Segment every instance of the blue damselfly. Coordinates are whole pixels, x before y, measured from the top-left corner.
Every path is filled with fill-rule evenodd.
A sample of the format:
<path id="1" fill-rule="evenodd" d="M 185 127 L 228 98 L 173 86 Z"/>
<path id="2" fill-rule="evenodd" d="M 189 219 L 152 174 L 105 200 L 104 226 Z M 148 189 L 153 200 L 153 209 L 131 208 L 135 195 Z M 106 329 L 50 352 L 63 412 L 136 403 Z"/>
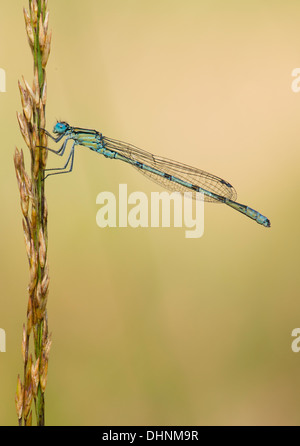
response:
<path id="1" fill-rule="evenodd" d="M 84 146 L 108 158 L 120 160 L 129 164 L 136 168 L 142 173 L 165 188 L 183 193 L 189 191 L 194 193 L 193 197 L 196 198 L 196 192 L 202 193 L 206 201 L 219 203 L 223 203 L 249 217 L 265 227 L 270 227 L 270 223 L 269 219 L 257 211 L 245 205 L 236 202 L 237 194 L 233 186 L 228 182 L 214 175 L 190 166 L 151 154 L 130 144 L 106 137 L 96 130 L 74 127 L 63 121 L 59 121 L 54 125 L 53 133 L 58 136 L 55 137 L 45 130 L 44 131 L 51 139 L 57 143 L 65 138 L 60 150 L 47 149 L 61 157 L 64 153 L 69 140 L 73 141 L 72 147 L 64 167 L 52 169 L 46 169 L 45 179 L 51 175 L 61 174 L 71 172 L 73 168 L 74 156 L 76 146 Z"/>

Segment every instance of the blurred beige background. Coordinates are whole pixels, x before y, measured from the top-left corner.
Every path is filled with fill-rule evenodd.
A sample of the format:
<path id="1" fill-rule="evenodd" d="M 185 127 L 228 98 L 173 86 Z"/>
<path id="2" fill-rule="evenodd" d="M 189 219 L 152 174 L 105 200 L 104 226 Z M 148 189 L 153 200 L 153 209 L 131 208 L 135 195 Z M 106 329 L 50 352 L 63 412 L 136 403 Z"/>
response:
<path id="1" fill-rule="evenodd" d="M 299 278 L 299 228 L 300 94 L 292 91 L 292 70 L 300 66 L 300 6 L 298 1 L 195 1 L 53 0 L 49 3 L 53 39 L 47 74 L 48 83 L 47 126 L 51 131 L 57 118 L 72 124 L 96 129 L 113 138 L 124 140 L 154 153 L 196 166 L 227 179 L 237 188 L 239 201 L 258 210 L 271 219 L 272 227 L 268 230 L 225 206 L 205 204 L 205 233 L 201 239 L 184 239 L 184 229 L 100 229 L 96 224 L 96 197 L 100 191 L 118 192 L 119 183 L 127 183 L 129 192 L 162 190 L 127 165 L 108 160 L 82 148 L 76 150 L 74 173 L 53 177 L 46 182 L 49 213 L 49 255 L 51 278 L 48 315 L 53 338 L 46 395 L 46 424 L 94 424 L 107 425 L 300 424 L 300 355 L 291 351 L 291 331 L 300 325 Z M 1 142 L 0 161 L 0 199 L 1 203 L 0 238 L 0 327 L 7 331 L 6 353 L 0 353 L 0 425 L 17 424 L 14 402 L 17 374 L 22 373 L 21 344 L 22 324 L 26 316 L 28 272 L 13 159 L 14 146 L 25 149 L 28 168 L 28 152 L 18 130 L 16 111 L 21 109 L 17 84 L 22 75 L 32 83 L 32 59 L 25 32 L 22 9 L 28 2 L 0 0 L 0 67 L 5 69 L 7 78 L 6 93 L 0 93 Z M 57 167 L 63 161 L 50 154 L 49 166 Z"/>

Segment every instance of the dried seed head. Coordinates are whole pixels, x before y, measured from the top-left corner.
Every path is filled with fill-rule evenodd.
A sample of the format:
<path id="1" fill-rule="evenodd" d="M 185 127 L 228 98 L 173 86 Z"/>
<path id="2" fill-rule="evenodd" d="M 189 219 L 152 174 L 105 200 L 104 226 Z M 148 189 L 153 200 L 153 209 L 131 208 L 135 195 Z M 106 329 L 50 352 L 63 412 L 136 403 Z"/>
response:
<path id="1" fill-rule="evenodd" d="M 46 256 L 46 244 L 44 236 L 43 230 L 44 229 L 40 228 L 39 233 L 39 261 L 42 268 L 44 268 L 45 264 Z"/>
<path id="2" fill-rule="evenodd" d="M 24 114 L 28 122 L 30 122 L 33 114 L 33 110 L 31 105 L 29 101 L 27 105 L 23 110 Z"/>
<path id="3" fill-rule="evenodd" d="M 25 85 L 27 92 L 32 101 L 32 104 L 35 100 L 35 96 L 32 89 L 31 88 L 28 83 L 24 78 L 22 75 L 22 78 Z"/>
<path id="4" fill-rule="evenodd" d="M 15 402 L 17 414 L 17 416 L 19 420 L 22 418 L 23 402 L 23 386 L 19 375 L 18 374 L 17 383 L 17 388 L 15 398 Z"/>
<path id="5" fill-rule="evenodd" d="M 29 196 L 29 198 L 33 199 L 32 182 L 28 175 L 26 171 L 24 171 L 23 174 L 25 184 L 28 196 Z"/>
<path id="6" fill-rule="evenodd" d="M 48 151 L 46 149 L 42 149 L 42 164 L 45 169 L 46 165 L 46 164 L 48 156 Z"/>
<path id="7" fill-rule="evenodd" d="M 40 376 L 40 383 L 42 392 L 44 393 L 46 388 L 47 380 L 48 362 L 47 360 L 44 365 L 43 369 Z"/>
<path id="8" fill-rule="evenodd" d="M 30 334 L 33 322 L 32 304 L 32 301 L 30 297 L 28 301 L 27 316 L 27 335 L 29 336 Z"/>
<path id="9" fill-rule="evenodd" d="M 33 326 L 33 330 L 34 338 L 37 339 L 38 335 L 38 328 L 36 322 Z"/>
<path id="10" fill-rule="evenodd" d="M 39 306 L 38 307 L 36 310 L 36 316 L 39 321 L 45 319 L 46 315 L 46 314 L 47 296 L 44 296 L 40 298 Z M 39 292 L 41 293 L 41 288 L 39 288 Z M 39 283 L 38 284 L 39 286 Z"/>
<path id="11" fill-rule="evenodd" d="M 31 219 L 31 225 L 32 231 L 36 231 L 35 230 L 37 223 L 37 214 L 36 205 L 34 201 L 32 202 Z"/>
<path id="12" fill-rule="evenodd" d="M 45 35 L 46 35 L 48 30 L 49 16 L 49 11 L 47 11 L 45 17 L 43 24 L 44 30 Z"/>
<path id="13" fill-rule="evenodd" d="M 24 418 L 27 418 L 28 415 L 31 407 L 32 399 L 32 385 L 31 381 L 29 385 L 25 390 L 24 406 L 23 410 L 24 408 L 23 414 L 24 412 Z"/>
<path id="14" fill-rule="evenodd" d="M 34 32 L 31 24 L 31 20 L 29 15 L 26 9 L 24 7 L 23 10 L 25 21 L 26 30 L 29 42 L 31 49 L 33 49 L 34 45 Z"/>
<path id="15" fill-rule="evenodd" d="M 44 105 L 46 104 L 47 94 L 47 86 L 46 73 L 44 76 L 44 82 L 42 90 L 41 99 L 42 97 L 42 104 Z"/>
<path id="16" fill-rule="evenodd" d="M 21 190 L 22 182 L 23 181 L 22 178 L 21 174 L 20 169 L 17 169 L 16 167 L 16 174 L 18 186 L 19 187 L 19 191 Z"/>
<path id="17" fill-rule="evenodd" d="M 48 211 L 48 207 L 46 197 L 44 197 L 43 210 L 44 210 L 43 214 L 44 224 L 45 228 L 47 225 Z"/>
<path id="18" fill-rule="evenodd" d="M 25 242 L 25 244 L 27 256 L 30 263 L 31 246 L 30 241 L 28 242 L 27 238 L 26 238 L 24 234 Z"/>
<path id="19" fill-rule="evenodd" d="M 35 250 L 33 240 L 31 240 L 31 249 L 30 268 L 30 281 L 28 287 L 28 291 L 30 295 L 34 289 L 36 284 L 37 278 L 38 267 L 37 254 Z"/>
<path id="20" fill-rule="evenodd" d="M 41 291 L 44 298 L 48 296 L 47 295 L 50 279 L 47 271 L 44 275 L 41 285 Z"/>
<path id="21" fill-rule="evenodd" d="M 43 300 L 40 305 L 36 310 L 35 314 L 37 322 L 41 322 L 44 318 L 46 313 L 45 312 L 46 302 L 45 304 L 44 300 Z"/>
<path id="22" fill-rule="evenodd" d="M 26 25 L 31 23 L 31 20 L 29 15 L 26 9 L 27 8 L 23 8 L 24 17 L 25 19 L 25 23 Z"/>
<path id="23" fill-rule="evenodd" d="M 35 151 L 37 145 L 39 145 L 39 141 L 37 127 L 36 123 L 34 123 L 32 127 L 32 133 L 31 131 L 32 139 L 32 150 Z"/>
<path id="24" fill-rule="evenodd" d="M 18 147 L 15 147 L 14 160 L 15 167 L 18 171 L 20 169 L 21 163 L 21 155 L 17 148 Z"/>
<path id="25" fill-rule="evenodd" d="M 22 86 L 19 80 L 18 81 L 18 85 L 20 92 L 21 100 L 23 109 L 24 108 L 28 100 L 27 93 L 27 92 Z"/>
<path id="26" fill-rule="evenodd" d="M 30 355 L 27 365 L 26 371 L 25 382 L 25 390 L 31 383 L 31 373 L 32 361 L 32 355 Z"/>
<path id="27" fill-rule="evenodd" d="M 22 218 L 23 231 L 25 243 L 26 250 L 29 262 L 30 262 L 31 254 L 31 241 L 29 232 L 28 227 L 25 220 L 23 219 Z"/>
<path id="28" fill-rule="evenodd" d="M 25 426 L 32 426 L 32 410 L 30 410 L 30 412 L 28 416 L 25 421 Z"/>
<path id="29" fill-rule="evenodd" d="M 42 15 L 40 15 L 39 24 L 39 42 L 41 50 L 42 51 L 45 44 L 45 33 L 42 20 Z"/>
<path id="30" fill-rule="evenodd" d="M 28 100 L 26 105 L 23 109 L 24 114 L 28 122 L 30 122 L 33 114 L 33 111 L 31 99 L 28 95 Z"/>
<path id="31" fill-rule="evenodd" d="M 43 167 L 44 169 L 46 166 L 47 159 L 48 157 L 48 150 L 46 149 L 47 145 L 47 135 L 43 132 L 41 135 L 41 147 L 42 145 L 41 154 L 41 159 Z M 44 109 L 45 105 L 43 108 L 43 113 L 44 111 Z M 45 118 L 44 119 L 45 121 Z"/>
<path id="32" fill-rule="evenodd" d="M 24 115 L 17 112 L 17 117 L 22 135 L 28 147 L 31 148 L 29 132 L 28 131 L 28 126 L 26 121 Z"/>
<path id="33" fill-rule="evenodd" d="M 41 139 L 41 146 L 44 146 L 42 147 L 47 148 L 47 143 L 48 141 L 47 136 L 45 132 L 42 132 Z"/>
<path id="34" fill-rule="evenodd" d="M 50 333 L 48 337 L 47 337 L 43 346 L 43 347 L 45 358 L 48 362 L 50 350 L 52 343 L 52 334 Z"/>
<path id="35" fill-rule="evenodd" d="M 28 38 L 29 44 L 32 50 L 33 50 L 34 46 L 34 32 L 30 23 L 27 27 L 26 25 L 26 30 Z"/>
<path id="36" fill-rule="evenodd" d="M 26 128 L 26 123 L 24 119 L 24 117 L 21 113 L 17 112 L 17 117 L 22 135 L 24 132 L 25 134 L 27 130 L 28 131 Z"/>
<path id="37" fill-rule="evenodd" d="M 48 318 L 46 313 L 45 319 L 43 321 L 43 328 L 42 345 L 44 346 L 48 337 Z M 51 333 L 50 336 L 52 336 Z"/>
<path id="38" fill-rule="evenodd" d="M 42 55 L 42 67 L 45 68 L 47 64 L 50 52 L 51 40 L 52 35 L 52 31 L 50 29 L 50 31 L 46 36 L 45 46 Z"/>
<path id="39" fill-rule="evenodd" d="M 21 148 L 20 154 L 20 158 L 21 168 L 23 172 L 25 169 L 24 158 L 24 154 L 22 149 Z"/>
<path id="40" fill-rule="evenodd" d="M 41 307 L 42 301 L 42 297 L 41 284 L 39 280 L 36 287 L 36 294 L 35 296 L 38 307 Z"/>
<path id="41" fill-rule="evenodd" d="M 37 0 L 32 0 L 31 5 L 31 18 L 34 25 L 35 27 L 37 23 L 38 12 L 38 9 Z"/>
<path id="42" fill-rule="evenodd" d="M 39 382 L 39 362 L 40 358 L 38 358 L 34 366 L 32 363 L 31 370 L 32 388 L 34 397 L 37 395 L 37 391 Z"/>
<path id="43" fill-rule="evenodd" d="M 29 204 L 29 198 L 25 183 L 26 182 L 23 182 L 20 189 L 21 203 L 21 207 L 23 215 L 26 218 L 28 214 Z"/>
<path id="44" fill-rule="evenodd" d="M 30 243 L 30 231 L 27 224 L 25 219 L 22 219 L 23 230 L 25 239 Z"/>
<path id="45" fill-rule="evenodd" d="M 40 150 L 38 146 L 36 146 L 34 154 L 34 158 L 33 175 L 34 179 L 37 180 L 39 173 L 40 162 L 39 158 L 39 154 Z"/>
<path id="46" fill-rule="evenodd" d="M 43 104 L 42 99 L 40 99 L 39 110 L 40 108 L 40 127 L 44 128 L 45 126 L 45 106 Z"/>
<path id="47" fill-rule="evenodd" d="M 38 69 L 36 68 L 35 70 L 33 84 L 33 91 L 35 94 L 35 104 L 36 108 L 39 108 L 40 98 L 40 91 L 39 82 L 38 73 Z"/>
<path id="48" fill-rule="evenodd" d="M 37 263 L 37 251 L 36 253 L 34 242 L 32 238 L 31 241 L 31 263 Z"/>
<path id="49" fill-rule="evenodd" d="M 30 122 L 32 117 L 33 112 L 32 107 L 32 101 L 31 97 L 28 92 L 27 89 L 24 89 L 19 81 L 18 80 L 18 85 L 19 87 L 22 105 L 24 114 L 28 122 Z"/>
<path id="50" fill-rule="evenodd" d="M 20 174 L 19 170 L 16 170 L 17 183 L 18 183 L 19 190 L 21 190 L 22 182 L 21 174 Z"/>
<path id="51" fill-rule="evenodd" d="M 26 331 L 25 324 L 23 324 L 22 341 L 21 348 L 23 361 L 25 364 L 26 360 L 27 342 L 27 335 Z"/>

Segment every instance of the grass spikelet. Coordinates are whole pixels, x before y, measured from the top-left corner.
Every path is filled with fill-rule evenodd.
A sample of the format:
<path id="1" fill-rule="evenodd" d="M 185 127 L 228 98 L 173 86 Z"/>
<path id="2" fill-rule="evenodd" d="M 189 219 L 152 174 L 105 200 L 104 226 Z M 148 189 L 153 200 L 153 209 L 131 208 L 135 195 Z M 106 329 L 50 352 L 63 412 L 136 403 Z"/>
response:
<path id="1" fill-rule="evenodd" d="M 15 149 L 14 160 L 22 214 L 22 221 L 26 251 L 29 263 L 29 274 L 27 314 L 26 322 L 23 326 L 21 349 L 24 368 L 23 377 L 23 382 L 18 374 L 15 401 L 18 420 L 18 425 L 31 426 L 33 419 L 32 413 L 35 413 L 37 425 L 41 426 L 45 424 L 45 392 L 46 388 L 51 337 L 48 332 L 47 301 L 49 290 L 49 272 L 47 254 L 48 241 L 47 236 L 47 208 L 45 196 L 44 171 L 46 166 L 47 154 L 46 150 L 39 147 L 47 145 L 47 140 L 42 130 L 45 126 L 45 109 L 47 93 L 46 76 L 45 69 L 50 52 L 51 32 L 48 27 L 49 21 L 49 14 L 46 0 L 29 0 L 29 8 L 24 10 L 25 27 L 29 44 L 33 55 L 34 63 L 34 69 L 32 87 L 23 77 L 23 81 L 18 83 L 21 98 L 22 112 L 17 112 L 17 118 L 22 136 L 29 149 L 31 164 L 30 174 L 26 172 L 23 154 L 22 150 Z M 33 354 L 29 354 L 31 338 L 33 342 Z"/>

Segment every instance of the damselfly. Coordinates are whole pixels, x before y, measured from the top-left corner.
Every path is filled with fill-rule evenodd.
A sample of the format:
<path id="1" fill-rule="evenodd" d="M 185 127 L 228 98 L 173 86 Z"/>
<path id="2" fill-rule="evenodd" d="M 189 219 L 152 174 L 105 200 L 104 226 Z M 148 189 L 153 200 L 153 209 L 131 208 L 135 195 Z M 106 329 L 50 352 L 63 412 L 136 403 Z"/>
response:
<path id="1" fill-rule="evenodd" d="M 120 160 L 129 164 L 136 168 L 142 173 L 165 188 L 183 193 L 188 191 L 193 193 L 195 199 L 197 191 L 203 194 L 205 201 L 223 203 L 240 212 L 266 227 L 270 227 L 270 223 L 269 219 L 250 207 L 236 202 L 237 194 L 233 186 L 228 182 L 216 176 L 190 166 L 161 157 L 153 155 L 130 144 L 106 137 L 99 132 L 94 130 L 70 126 L 68 123 L 62 121 L 56 123 L 53 130 L 55 137 L 45 130 L 44 131 L 51 139 L 57 143 L 65 138 L 63 143 L 59 150 L 47 149 L 60 156 L 64 154 L 68 141 L 73 140 L 72 147 L 64 167 L 52 169 L 46 169 L 47 173 L 44 179 L 51 175 L 61 174 L 71 172 L 73 168 L 74 156 L 76 146 L 84 146 L 108 158 Z"/>

